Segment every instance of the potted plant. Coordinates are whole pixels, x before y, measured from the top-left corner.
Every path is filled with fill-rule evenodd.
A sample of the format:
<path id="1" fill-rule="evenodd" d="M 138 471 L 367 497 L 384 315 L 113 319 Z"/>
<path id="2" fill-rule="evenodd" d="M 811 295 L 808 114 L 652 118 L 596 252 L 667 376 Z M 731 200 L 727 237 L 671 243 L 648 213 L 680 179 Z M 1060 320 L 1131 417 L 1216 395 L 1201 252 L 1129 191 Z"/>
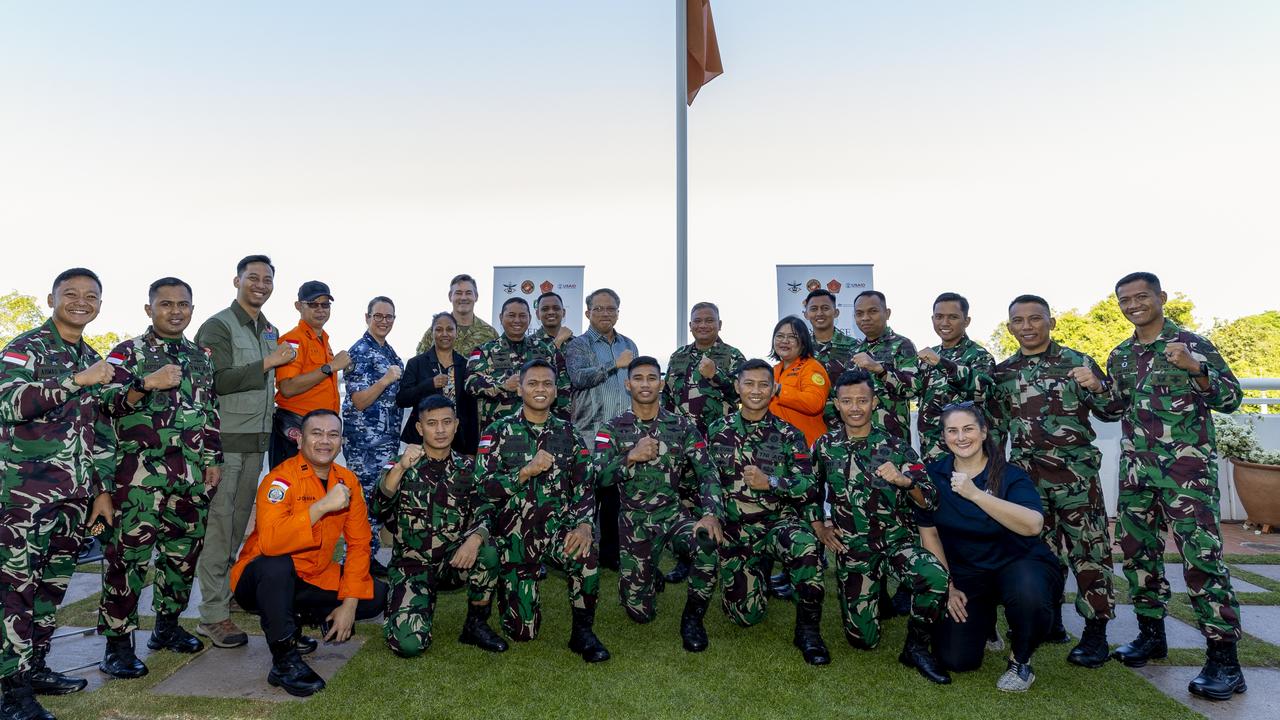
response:
<path id="1" fill-rule="evenodd" d="M 1264 450 L 1259 443 L 1252 423 L 1240 422 L 1226 416 L 1219 416 L 1215 419 L 1218 452 L 1231 462 L 1236 493 L 1245 509 L 1250 524 L 1261 525 L 1263 532 L 1269 532 L 1273 526 L 1280 526 L 1280 451 Z"/>

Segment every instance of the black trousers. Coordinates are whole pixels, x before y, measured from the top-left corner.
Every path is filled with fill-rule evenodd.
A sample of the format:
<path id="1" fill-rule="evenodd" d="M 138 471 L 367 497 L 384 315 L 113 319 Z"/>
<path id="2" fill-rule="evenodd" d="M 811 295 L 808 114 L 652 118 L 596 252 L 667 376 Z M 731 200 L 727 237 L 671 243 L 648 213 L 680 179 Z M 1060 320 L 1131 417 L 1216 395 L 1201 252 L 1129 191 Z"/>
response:
<path id="1" fill-rule="evenodd" d="M 336 591 L 323 589 L 306 582 L 297 576 L 291 556 L 259 556 L 247 565 L 234 590 L 235 599 L 245 611 L 260 615 L 261 626 L 269 642 L 283 640 L 292 636 L 297 628 L 295 617 L 305 624 L 318 625 L 341 604 Z M 359 600 L 356 609 L 356 620 L 373 618 L 382 612 L 386 604 L 387 584 L 374 577 L 374 598 Z"/>
<path id="2" fill-rule="evenodd" d="M 617 484 L 596 488 L 597 512 L 596 521 L 600 530 L 599 553 L 599 566 L 616 571 L 619 569 L 619 532 L 620 498 Z"/>
<path id="3" fill-rule="evenodd" d="M 1047 636 L 1051 628 L 1054 606 L 1062 596 L 1062 579 L 1057 562 L 1036 555 L 1009 563 L 998 571 L 953 578 L 954 585 L 967 596 L 967 620 L 962 623 L 955 622 L 946 611 L 936 633 L 936 648 L 939 659 L 946 668 L 953 671 L 971 671 L 981 666 L 989 631 L 995 625 L 997 606 L 1003 605 L 1010 630 L 1010 643 L 1014 658 L 1021 662 L 1029 662 L 1035 650 Z"/>
<path id="4" fill-rule="evenodd" d="M 299 450 L 297 441 L 288 436 L 288 430 L 293 429 L 300 431 L 302 417 L 292 412 L 277 409 L 274 413 L 268 451 L 270 470 L 286 460 L 298 454 Z"/>

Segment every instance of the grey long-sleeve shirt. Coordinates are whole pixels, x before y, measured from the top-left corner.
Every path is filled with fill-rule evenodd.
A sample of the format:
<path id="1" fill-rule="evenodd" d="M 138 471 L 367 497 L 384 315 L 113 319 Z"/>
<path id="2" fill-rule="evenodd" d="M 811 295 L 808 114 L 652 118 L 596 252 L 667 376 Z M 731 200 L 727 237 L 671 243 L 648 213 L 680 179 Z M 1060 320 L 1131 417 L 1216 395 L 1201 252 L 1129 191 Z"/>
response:
<path id="1" fill-rule="evenodd" d="M 593 447 L 597 430 L 606 422 L 630 408 L 630 398 L 624 386 L 626 372 L 616 368 L 616 360 L 624 352 L 630 350 L 634 355 L 638 355 L 637 345 L 629 338 L 615 331 L 613 343 L 589 327 L 584 333 L 568 342 L 564 350 L 572 391 L 572 425 L 589 447 Z"/>

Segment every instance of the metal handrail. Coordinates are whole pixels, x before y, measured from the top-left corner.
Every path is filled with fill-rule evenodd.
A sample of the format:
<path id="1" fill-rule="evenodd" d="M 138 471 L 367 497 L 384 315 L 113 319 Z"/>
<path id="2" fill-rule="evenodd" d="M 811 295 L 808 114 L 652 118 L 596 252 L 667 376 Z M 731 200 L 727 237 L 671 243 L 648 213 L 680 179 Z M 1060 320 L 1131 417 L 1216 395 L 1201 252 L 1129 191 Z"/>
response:
<path id="1" fill-rule="evenodd" d="M 1241 378 L 1240 382 L 1242 389 L 1248 391 L 1280 391 L 1280 378 Z M 1260 406 L 1260 414 L 1269 414 L 1269 405 L 1280 404 L 1280 397 L 1251 397 L 1245 396 L 1244 404 Z"/>

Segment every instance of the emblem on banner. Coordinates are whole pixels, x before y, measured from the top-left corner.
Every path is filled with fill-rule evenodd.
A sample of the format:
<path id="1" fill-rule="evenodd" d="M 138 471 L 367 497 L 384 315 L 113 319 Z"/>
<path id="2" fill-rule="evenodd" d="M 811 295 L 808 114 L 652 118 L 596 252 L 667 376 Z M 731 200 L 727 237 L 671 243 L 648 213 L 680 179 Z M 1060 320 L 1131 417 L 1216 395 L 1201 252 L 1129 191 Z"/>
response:
<path id="1" fill-rule="evenodd" d="M 548 280 L 544 280 L 539 287 L 540 292 L 544 293 L 551 292 L 554 288 L 554 284 Z"/>
<path id="2" fill-rule="evenodd" d="M 834 294 L 838 294 L 843 285 L 839 280 L 833 279 L 827 283 L 827 289 Z"/>
<path id="3" fill-rule="evenodd" d="M 820 288 L 821 284 L 818 280 L 814 279 L 809 279 L 806 284 L 806 289 L 811 292 Z"/>
<path id="4" fill-rule="evenodd" d="M 521 283 L 520 288 L 522 293 L 527 295 L 532 293 L 534 289 L 534 283 L 530 280 L 525 280 Z"/>
<path id="5" fill-rule="evenodd" d="M 503 285 L 505 293 L 509 294 L 513 294 L 515 291 L 515 287 L 516 287 L 514 283 L 504 283 Z"/>
<path id="6" fill-rule="evenodd" d="M 794 294 L 799 294 L 801 284 L 797 282 L 798 283 L 787 283 L 789 291 Z"/>

